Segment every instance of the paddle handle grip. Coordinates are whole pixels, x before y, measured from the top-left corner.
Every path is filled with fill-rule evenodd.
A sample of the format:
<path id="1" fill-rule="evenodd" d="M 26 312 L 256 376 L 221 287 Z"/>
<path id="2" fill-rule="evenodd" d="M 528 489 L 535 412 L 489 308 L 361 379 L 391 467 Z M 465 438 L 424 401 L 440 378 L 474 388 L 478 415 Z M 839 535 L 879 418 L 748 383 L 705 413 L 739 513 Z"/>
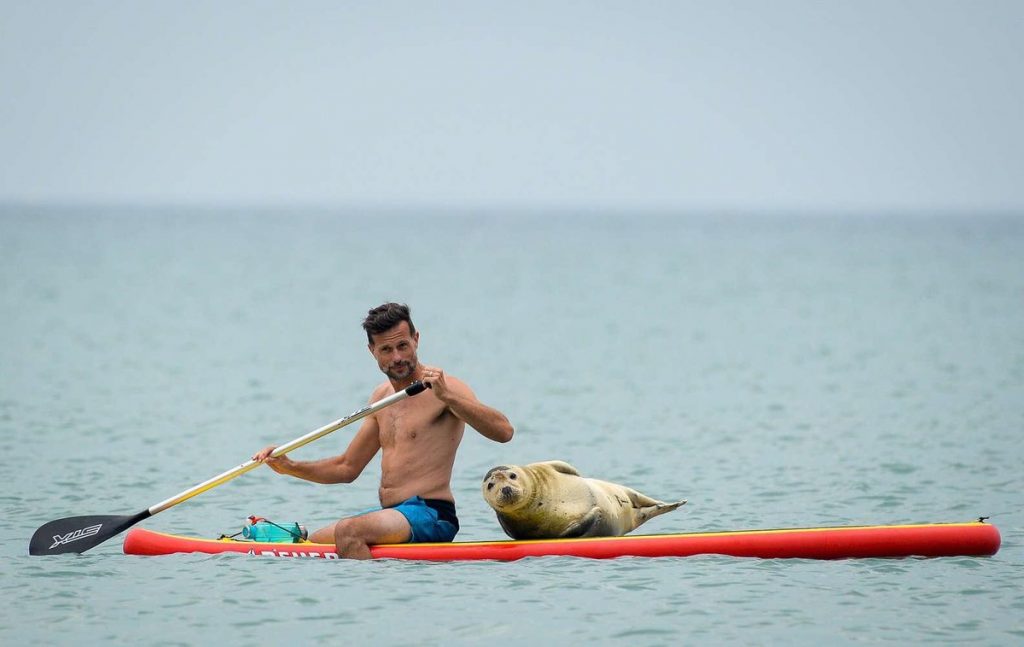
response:
<path id="1" fill-rule="evenodd" d="M 416 380 L 408 387 L 324 426 L 276 448 L 270 455 L 276 458 L 314 441 L 339 429 L 373 414 L 390 405 L 422 392 L 428 387 L 421 382 Z M 214 477 L 150 507 L 148 511 L 150 515 L 154 515 L 222 484 L 258 467 L 261 463 L 253 460 L 249 460 Z"/>

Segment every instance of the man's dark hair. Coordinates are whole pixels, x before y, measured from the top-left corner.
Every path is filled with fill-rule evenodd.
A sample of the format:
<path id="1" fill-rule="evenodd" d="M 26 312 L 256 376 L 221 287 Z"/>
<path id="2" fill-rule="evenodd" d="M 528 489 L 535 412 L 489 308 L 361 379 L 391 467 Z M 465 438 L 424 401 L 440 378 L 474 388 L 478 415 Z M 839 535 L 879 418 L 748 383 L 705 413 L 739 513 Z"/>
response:
<path id="1" fill-rule="evenodd" d="M 370 309 L 362 325 L 367 334 L 368 342 L 374 344 L 372 335 L 386 332 L 403 321 L 407 322 L 411 334 L 415 334 L 415 327 L 411 319 L 409 307 L 405 304 L 387 303 L 380 306 Z"/>

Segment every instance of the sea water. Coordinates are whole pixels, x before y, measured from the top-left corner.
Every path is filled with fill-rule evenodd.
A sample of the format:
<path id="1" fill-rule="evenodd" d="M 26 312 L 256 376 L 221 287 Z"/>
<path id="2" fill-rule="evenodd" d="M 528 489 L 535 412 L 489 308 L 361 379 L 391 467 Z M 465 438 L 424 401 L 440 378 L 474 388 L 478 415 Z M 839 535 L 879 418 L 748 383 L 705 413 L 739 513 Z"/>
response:
<path id="1" fill-rule="evenodd" d="M 1018 644 L 1024 637 L 1024 442 L 1024 218 L 1010 214 L 623 214 L 46 207 L 7 205 L 0 216 L 0 473 L 4 474 L 0 638 L 2 644 L 522 644 L 716 644 L 925 643 Z M 659 499 L 688 498 L 689 504 L 642 527 L 648 533 L 804 526 L 962 521 L 988 515 L 1003 533 L 1003 548 L 994 558 L 816 561 L 725 558 L 587 560 L 555 557 L 507 563 L 349 562 L 185 555 L 151 558 L 123 556 L 119 536 L 80 556 L 28 557 L 28 539 L 41 523 L 67 515 L 135 513 L 244 461 L 261 447 L 290 440 L 364 406 L 380 376 L 359 325 L 368 308 L 390 299 L 409 303 L 421 334 L 419 358 L 467 381 L 482 400 L 506 412 L 517 429 L 512 443 L 497 444 L 467 430 L 452 480 L 465 541 L 504 537 L 479 492 L 480 478 L 493 465 L 562 458 L 588 475 L 626 484 Z M 316 527 L 375 504 L 379 459 L 353 485 L 319 486 L 258 469 L 143 522 L 148 529 L 208 536 L 238 532 L 249 514 Z M 295 452 L 301 460 L 341 453 L 352 434 L 349 427 Z"/>

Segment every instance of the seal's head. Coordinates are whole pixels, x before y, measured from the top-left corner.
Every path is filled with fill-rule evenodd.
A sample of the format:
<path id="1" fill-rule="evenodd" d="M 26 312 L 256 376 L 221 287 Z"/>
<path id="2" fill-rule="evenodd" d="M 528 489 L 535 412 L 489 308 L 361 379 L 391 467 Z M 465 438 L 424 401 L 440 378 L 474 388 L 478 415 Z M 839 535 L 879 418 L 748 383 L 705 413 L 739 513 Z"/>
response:
<path id="1" fill-rule="evenodd" d="M 507 511 L 518 507 L 524 502 L 528 480 L 528 476 L 522 467 L 514 466 L 498 466 L 489 470 L 483 478 L 482 489 L 483 497 L 488 504 L 498 512 Z"/>

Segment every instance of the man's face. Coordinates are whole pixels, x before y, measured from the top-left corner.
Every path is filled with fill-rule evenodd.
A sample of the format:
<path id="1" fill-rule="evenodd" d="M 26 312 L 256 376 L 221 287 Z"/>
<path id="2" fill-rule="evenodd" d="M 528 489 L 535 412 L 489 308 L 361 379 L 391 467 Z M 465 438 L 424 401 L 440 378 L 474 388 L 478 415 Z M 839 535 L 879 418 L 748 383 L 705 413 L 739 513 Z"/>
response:
<path id="1" fill-rule="evenodd" d="M 411 334 L 409 328 L 408 323 L 404 321 L 383 333 L 372 335 L 372 342 L 367 346 L 377 361 L 380 370 L 393 380 L 399 381 L 409 378 L 413 373 L 418 363 L 417 352 L 419 333 Z"/>

